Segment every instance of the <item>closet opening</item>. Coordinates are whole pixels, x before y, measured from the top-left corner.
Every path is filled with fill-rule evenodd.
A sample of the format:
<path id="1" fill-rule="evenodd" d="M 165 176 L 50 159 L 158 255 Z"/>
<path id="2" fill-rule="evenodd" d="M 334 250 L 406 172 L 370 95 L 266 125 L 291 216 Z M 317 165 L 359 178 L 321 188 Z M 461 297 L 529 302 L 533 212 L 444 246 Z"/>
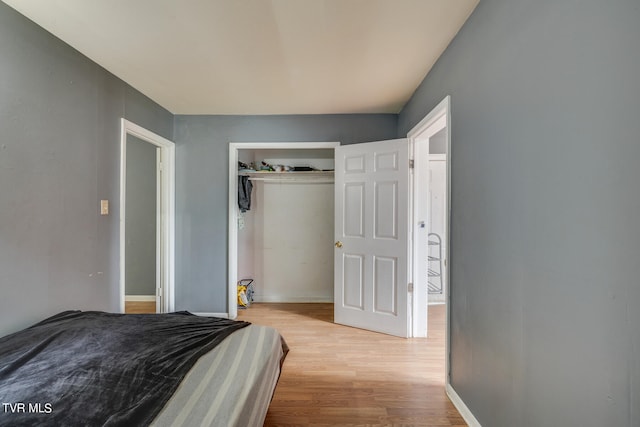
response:
<path id="1" fill-rule="evenodd" d="M 339 143 L 305 143 L 230 143 L 229 180 L 229 257 L 228 317 L 236 318 L 238 308 L 238 283 L 251 284 L 253 295 L 246 295 L 250 307 L 250 302 L 319 302 L 334 303 L 334 250 L 333 246 L 334 224 L 334 149 Z"/>

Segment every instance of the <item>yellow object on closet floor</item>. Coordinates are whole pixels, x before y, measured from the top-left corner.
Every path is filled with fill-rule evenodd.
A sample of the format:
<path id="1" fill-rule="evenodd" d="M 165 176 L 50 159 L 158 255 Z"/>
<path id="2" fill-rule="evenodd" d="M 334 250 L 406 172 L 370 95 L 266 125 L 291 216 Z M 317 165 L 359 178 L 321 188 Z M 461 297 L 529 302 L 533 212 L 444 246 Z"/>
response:
<path id="1" fill-rule="evenodd" d="M 252 286 L 253 279 L 243 279 L 238 282 L 238 295 L 237 300 L 238 308 L 248 308 L 253 300 L 253 284 Z"/>

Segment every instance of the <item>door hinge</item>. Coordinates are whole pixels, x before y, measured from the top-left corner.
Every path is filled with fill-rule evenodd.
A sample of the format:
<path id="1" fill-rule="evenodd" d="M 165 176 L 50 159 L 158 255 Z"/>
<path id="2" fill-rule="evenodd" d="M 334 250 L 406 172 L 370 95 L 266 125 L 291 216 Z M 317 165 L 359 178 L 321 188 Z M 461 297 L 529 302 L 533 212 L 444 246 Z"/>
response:
<path id="1" fill-rule="evenodd" d="M 414 169 L 414 159 L 410 159 L 409 162 L 409 167 L 410 169 Z"/>
<path id="2" fill-rule="evenodd" d="M 414 289 L 414 284 L 412 283 L 408 283 L 408 291 L 409 293 L 413 293 Z"/>

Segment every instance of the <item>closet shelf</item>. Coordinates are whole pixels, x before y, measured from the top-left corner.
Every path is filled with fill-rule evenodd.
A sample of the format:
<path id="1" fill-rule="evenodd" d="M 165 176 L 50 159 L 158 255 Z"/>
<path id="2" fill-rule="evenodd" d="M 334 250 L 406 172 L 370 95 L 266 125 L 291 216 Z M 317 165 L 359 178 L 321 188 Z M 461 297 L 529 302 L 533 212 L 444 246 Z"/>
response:
<path id="1" fill-rule="evenodd" d="M 333 182 L 334 178 L 334 171 L 298 171 L 276 172 L 271 171 L 257 172 L 240 171 L 238 176 L 248 176 L 251 181 L 278 182 L 286 181 L 295 182 Z"/>

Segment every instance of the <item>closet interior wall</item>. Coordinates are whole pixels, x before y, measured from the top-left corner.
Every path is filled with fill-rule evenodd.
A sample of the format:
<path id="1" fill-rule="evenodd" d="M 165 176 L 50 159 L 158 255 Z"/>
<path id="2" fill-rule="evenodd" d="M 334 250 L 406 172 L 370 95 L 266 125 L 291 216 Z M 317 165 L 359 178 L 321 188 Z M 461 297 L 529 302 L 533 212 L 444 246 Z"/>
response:
<path id="1" fill-rule="evenodd" d="M 238 235 L 238 279 L 252 278 L 255 286 L 254 302 L 333 302 L 334 185 L 332 177 L 319 179 L 301 173 L 291 172 L 281 179 L 274 174 L 265 173 L 252 181 L 253 187 L 250 210 L 239 214 Z M 334 153 L 332 149 L 306 149 L 294 150 L 271 149 L 267 150 L 239 150 L 239 159 L 242 163 L 259 165 L 263 160 L 272 165 L 309 166 L 324 170 L 333 168 Z"/>

